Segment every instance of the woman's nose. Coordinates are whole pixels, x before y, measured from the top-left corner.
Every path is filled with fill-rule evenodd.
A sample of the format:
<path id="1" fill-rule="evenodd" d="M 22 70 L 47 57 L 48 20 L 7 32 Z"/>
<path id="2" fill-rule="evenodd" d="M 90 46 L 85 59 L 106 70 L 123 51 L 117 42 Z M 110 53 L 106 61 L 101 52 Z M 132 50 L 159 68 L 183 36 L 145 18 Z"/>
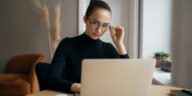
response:
<path id="1" fill-rule="evenodd" d="M 96 27 L 96 32 L 98 33 L 102 33 L 102 29 L 100 25 L 97 29 Z"/>

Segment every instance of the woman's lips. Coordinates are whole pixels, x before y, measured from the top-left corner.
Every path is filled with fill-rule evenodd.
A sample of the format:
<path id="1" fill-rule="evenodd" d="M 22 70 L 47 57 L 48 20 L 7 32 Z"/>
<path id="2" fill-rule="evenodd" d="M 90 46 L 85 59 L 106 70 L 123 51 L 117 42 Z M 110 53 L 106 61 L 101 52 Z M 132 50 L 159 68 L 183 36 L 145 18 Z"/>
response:
<path id="1" fill-rule="evenodd" d="M 101 35 L 97 33 L 93 33 L 94 36 L 99 36 Z"/>

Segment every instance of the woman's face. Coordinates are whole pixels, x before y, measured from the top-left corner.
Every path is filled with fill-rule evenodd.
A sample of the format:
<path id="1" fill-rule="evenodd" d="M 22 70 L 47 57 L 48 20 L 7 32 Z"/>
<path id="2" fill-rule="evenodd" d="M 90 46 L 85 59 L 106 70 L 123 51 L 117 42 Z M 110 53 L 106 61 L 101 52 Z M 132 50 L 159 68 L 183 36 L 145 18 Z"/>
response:
<path id="1" fill-rule="evenodd" d="M 111 15 L 110 11 L 109 11 L 105 9 L 97 9 L 88 17 L 84 17 L 84 21 L 86 25 L 86 31 L 85 33 L 90 37 L 95 40 L 102 36 L 109 28 L 110 25 Z"/>

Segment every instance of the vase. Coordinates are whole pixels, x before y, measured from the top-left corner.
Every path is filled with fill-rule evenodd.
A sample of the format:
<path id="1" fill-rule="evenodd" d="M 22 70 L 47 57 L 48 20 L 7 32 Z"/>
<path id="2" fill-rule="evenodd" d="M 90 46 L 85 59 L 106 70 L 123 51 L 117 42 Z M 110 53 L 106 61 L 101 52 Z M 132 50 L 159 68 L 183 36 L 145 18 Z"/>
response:
<path id="1" fill-rule="evenodd" d="M 164 60 L 167 60 L 167 57 L 155 57 L 156 61 L 156 66 L 154 67 L 159 68 L 160 67 L 160 63 Z"/>

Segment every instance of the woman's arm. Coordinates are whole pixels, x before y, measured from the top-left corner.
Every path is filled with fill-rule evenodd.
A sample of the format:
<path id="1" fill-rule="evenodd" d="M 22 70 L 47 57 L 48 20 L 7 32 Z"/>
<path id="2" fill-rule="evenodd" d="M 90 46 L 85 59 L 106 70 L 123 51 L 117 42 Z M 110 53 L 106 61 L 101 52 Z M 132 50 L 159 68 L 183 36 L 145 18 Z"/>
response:
<path id="1" fill-rule="evenodd" d="M 116 47 L 118 52 L 120 55 L 124 55 L 127 54 L 125 46 L 123 41 L 124 39 L 124 28 L 120 26 L 110 26 L 110 31 L 112 39 Z"/>
<path id="2" fill-rule="evenodd" d="M 127 53 L 125 54 L 119 54 L 119 53 L 113 45 L 109 43 L 107 43 L 105 49 L 107 51 L 105 51 L 107 55 L 107 58 L 129 58 L 128 54 Z"/>
<path id="3" fill-rule="evenodd" d="M 66 46 L 68 46 L 68 43 L 69 39 L 65 38 L 67 39 L 62 40 L 57 49 L 54 56 L 51 64 L 48 71 L 48 78 L 47 76 L 48 82 L 48 87 L 54 90 L 66 92 L 71 92 L 71 87 L 74 82 L 73 82 L 66 80 L 64 79 L 66 78 L 62 78 L 63 72 L 65 69 L 67 55 Z"/>

